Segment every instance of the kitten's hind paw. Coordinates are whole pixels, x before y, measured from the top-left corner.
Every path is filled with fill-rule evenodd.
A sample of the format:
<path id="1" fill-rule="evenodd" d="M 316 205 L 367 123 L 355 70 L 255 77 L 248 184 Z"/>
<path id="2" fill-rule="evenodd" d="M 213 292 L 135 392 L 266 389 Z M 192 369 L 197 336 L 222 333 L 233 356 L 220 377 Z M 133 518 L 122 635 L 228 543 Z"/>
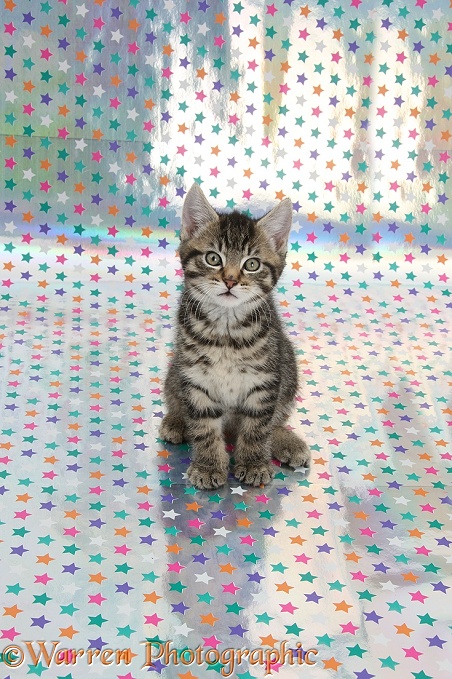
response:
<path id="1" fill-rule="evenodd" d="M 240 481 L 248 485 L 255 487 L 268 484 L 274 476 L 274 471 L 272 463 L 247 464 L 249 465 L 239 463 L 234 466 L 234 476 Z"/>
<path id="2" fill-rule="evenodd" d="M 310 450 L 306 442 L 298 437 L 295 433 L 282 427 L 277 427 L 272 433 L 271 445 L 272 455 L 280 461 L 294 468 L 308 467 L 310 462 Z"/>
<path id="3" fill-rule="evenodd" d="M 164 440 L 174 444 L 179 444 L 185 441 L 185 427 L 184 422 L 181 418 L 168 414 L 163 419 L 159 431 L 159 436 Z"/>
<path id="4" fill-rule="evenodd" d="M 203 467 L 193 462 L 189 467 L 187 472 L 188 478 L 194 487 L 201 489 L 214 489 L 223 486 L 227 480 L 228 471 L 223 469 L 209 468 Z"/>

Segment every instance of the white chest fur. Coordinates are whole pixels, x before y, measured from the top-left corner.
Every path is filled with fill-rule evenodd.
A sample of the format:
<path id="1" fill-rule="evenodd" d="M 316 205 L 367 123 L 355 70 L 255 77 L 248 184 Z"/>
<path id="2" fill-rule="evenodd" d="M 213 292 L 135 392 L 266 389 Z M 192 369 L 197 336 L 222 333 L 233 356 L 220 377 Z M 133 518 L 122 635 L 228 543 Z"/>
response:
<path id="1" fill-rule="evenodd" d="M 185 369 L 184 372 L 190 381 L 208 391 L 210 398 L 228 409 L 233 408 L 244 401 L 251 389 L 265 381 L 266 375 L 257 369 L 260 361 L 257 357 L 244 357 L 234 350 L 230 350 L 210 348 L 206 355 L 212 364 L 208 366 L 200 363 Z"/>

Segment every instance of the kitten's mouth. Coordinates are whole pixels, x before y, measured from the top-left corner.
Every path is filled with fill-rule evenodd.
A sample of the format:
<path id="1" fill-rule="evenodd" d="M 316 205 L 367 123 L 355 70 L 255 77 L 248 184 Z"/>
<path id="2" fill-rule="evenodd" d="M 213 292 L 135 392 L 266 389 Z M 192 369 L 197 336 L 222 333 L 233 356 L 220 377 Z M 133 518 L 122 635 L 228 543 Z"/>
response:
<path id="1" fill-rule="evenodd" d="M 227 291 L 223 293 L 220 293 L 219 296 L 230 296 L 236 298 L 236 294 L 235 296 L 230 290 Z"/>

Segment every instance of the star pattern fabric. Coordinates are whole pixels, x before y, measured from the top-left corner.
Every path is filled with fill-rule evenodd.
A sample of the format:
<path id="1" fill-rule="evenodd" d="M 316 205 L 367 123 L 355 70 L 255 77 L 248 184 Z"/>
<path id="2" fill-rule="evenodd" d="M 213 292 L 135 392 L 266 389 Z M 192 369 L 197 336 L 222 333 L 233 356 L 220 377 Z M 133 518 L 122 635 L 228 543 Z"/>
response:
<path id="1" fill-rule="evenodd" d="M 1 182 L 0 265 L 0 528 L 0 675 L 7 677 L 35 675 L 79 679 L 99 673 L 99 666 L 80 660 L 46 669 L 42 660 L 9 669 L 1 651 L 25 640 L 58 640 L 62 649 L 132 649 L 131 663 L 109 666 L 109 679 L 136 679 L 145 673 L 143 641 L 172 642 L 179 664 L 158 659 L 148 671 L 169 679 L 204 679 L 225 668 L 221 663 L 182 665 L 185 649 L 276 648 L 286 639 L 288 648 L 316 648 L 315 666 L 302 668 L 307 675 L 387 679 L 397 672 L 407 679 L 448 679 L 451 675 L 450 563 L 451 383 L 450 199 L 452 64 L 450 8 L 444 0 L 313 2 L 291 0 L 257 3 L 211 0 L 85 0 L 4 0 L 2 19 L 3 92 L 0 103 Z M 227 487 L 207 493 L 188 486 L 189 446 L 169 446 L 158 438 L 165 369 L 172 355 L 175 312 L 183 278 L 177 251 L 182 201 L 194 180 L 217 209 L 240 209 L 258 217 L 286 196 L 293 201 L 294 220 L 285 272 L 276 289 L 277 304 L 296 350 L 303 383 L 291 425 L 310 442 L 313 458 L 309 473 L 276 464 L 275 481 L 265 488 L 249 489 L 230 476 Z M 265 670 L 244 659 L 234 672 L 238 679 L 257 679 Z M 290 678 L 302 670 L 275 662 L 270 674 Z"/>

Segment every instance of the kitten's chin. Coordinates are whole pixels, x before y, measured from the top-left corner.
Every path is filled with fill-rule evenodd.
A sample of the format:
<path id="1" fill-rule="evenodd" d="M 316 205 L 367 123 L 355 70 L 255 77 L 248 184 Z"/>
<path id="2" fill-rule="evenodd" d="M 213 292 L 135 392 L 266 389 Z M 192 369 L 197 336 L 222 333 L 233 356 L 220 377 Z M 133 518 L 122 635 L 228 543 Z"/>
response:
<path id="1" fill-rule="evenodd" d="M 239 306 L 243 304 L 244 300 L 240 298 L 231 292 L 232 293 L 224 293 L 216 295 L 214 301 L 218 306 L 226 308 L 230 308 Z"/>

